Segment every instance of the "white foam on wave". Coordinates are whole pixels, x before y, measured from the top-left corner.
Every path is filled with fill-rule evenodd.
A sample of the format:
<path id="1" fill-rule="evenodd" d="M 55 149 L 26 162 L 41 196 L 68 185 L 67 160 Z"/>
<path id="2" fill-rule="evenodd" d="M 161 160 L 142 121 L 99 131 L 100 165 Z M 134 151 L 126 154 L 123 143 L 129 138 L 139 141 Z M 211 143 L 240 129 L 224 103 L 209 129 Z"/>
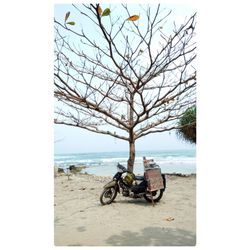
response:
<path id="1" fill-rule="evenodd" d="M 119 157 L 115 158 L 111 158 L 93 159 L 73 159 L 68 157 L 68 158 L 55 159 L 56 164 L 66 163 L 64 164 L 76 162 L 74 163 L 93 164 L 101 165 L 106 164 L 112 164 L 116 165 L 118 162 L 121 163 L 126 163 L 128 159 Z M 149 157 L 149 159 L 154 159 L 154 162 L 159 165 L 164 164 L 195 164 L 197 160 L 193 157 L 176 157 L 168 156 L 166 157 L 157 157 L 153 158 Z M 141 157 L 136 157 L 135 159 L 135 163 L 138 164 L 143 164 L 143 161 Z"/>
<path id="2" fill-rule="evenodd" d="M 106 154 L 105 153 L 83 154 L 75 154 L 59 155 L 55 155 L 55 164 L 63 168 L 66 168 L 70 165 L 75 165 L 79 164 L 84 165 L 88 167 L 88 173 L 94 173 L 100 175 L 104 174 L 113 175 L 116 171 L 116 166 L 118 162 L 126 167 L 127 166 L 128 156 L 125 152 L 114 152 Z M 149 159 L 154 159 L 155 163 L 161 166 L 162 172 L 171 173 L 175 172 L 180 173 L 196 173 L 196 160 L 195 155 L 188 152 L 163 152 L 156 152 L 154 156 L 152 152 L 141 152 L 136 155 L 134 168 L 135 172 L 142 174 L 144 170 L 143 163 L 143 154 Z"/>
<path id="3" fill-rule="evenodd" d="M 121 158 L 117 157 L 119 158 L 110 158 L 106 159 L 108 158 L 100 159 L 101 162 L 105 163 L 114 162 L 118 163 L 119 162 L 127 161 L 129 159 L 125 158 Z"/>

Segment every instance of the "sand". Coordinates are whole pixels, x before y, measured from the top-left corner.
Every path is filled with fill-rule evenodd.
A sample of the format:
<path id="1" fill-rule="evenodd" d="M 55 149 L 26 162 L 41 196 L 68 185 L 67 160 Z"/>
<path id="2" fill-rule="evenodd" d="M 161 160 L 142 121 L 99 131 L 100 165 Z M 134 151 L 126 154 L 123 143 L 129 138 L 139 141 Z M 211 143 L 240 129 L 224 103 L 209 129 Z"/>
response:
<path id="1" fill-rule="evenodd" d="M 101 177 L 90 175 L 79 174 L 71 176 L 69 181 L 67 176 L 63 175 L 55 177 L 54 210 L 54 240 L 56 246 L 194 246 L 196 243 L 196 175 L 186 177 L 172 176 L 167 176 L 167 188 L 160 202 L 153 207 L 152 204 L 143 199 L 133 199 L 124 197 L 118 193 L 116 200 L 112 204 L 104 206 L 100 204 L 99 198 L 104 186 L 112 177 Z"/>

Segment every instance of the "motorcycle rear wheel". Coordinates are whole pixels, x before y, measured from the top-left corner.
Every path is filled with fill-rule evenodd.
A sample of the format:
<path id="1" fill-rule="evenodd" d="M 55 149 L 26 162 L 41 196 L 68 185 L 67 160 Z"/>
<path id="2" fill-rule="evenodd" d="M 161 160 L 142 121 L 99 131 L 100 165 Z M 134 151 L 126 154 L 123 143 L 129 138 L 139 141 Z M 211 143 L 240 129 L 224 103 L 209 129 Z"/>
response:
<path id="1" fill-rule="evenodd" d="M 104 189 L 100 197 L 100 201 L 102 205 L 107 205 L 112 203 L 116 197 L 117 195 L 117 189 L 114 187 L 110 187 L 105 189 Z"/>
<path id="2" fill-rule="evenodd" d="M 161 190 L 153 191 L 152 193 L 153 201 L 155 202 L 159 202 L 163 195 L 164 190 L 162 188 Z M 144 194 L 144 199 L 149 202 L 152 202 L 151 194 L 149 192 L 146 194 Z"/>

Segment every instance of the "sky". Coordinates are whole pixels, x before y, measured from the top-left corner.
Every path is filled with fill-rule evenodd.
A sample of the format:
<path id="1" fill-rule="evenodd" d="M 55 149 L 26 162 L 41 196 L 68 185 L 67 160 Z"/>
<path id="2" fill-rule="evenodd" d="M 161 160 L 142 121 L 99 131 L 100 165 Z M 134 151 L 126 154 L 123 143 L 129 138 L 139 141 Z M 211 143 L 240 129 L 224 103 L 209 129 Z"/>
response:
<path id="1" fill-rule="evenodd" d="M 120 140 L 107 135 L 97 134 L 81 129 L 64 125 L 55 124 L 54 127 L 54 150 L 55 154 L 72 153 L 97 152 L 120 151 L 128 151 L 128 142 L 126 141 Z M 177 137 L 175 131 L 165 132 L 158 134 L 151 134 L 136 141 L 136 150 L 167 150 L 190 149 L 195 149 L 195 145 L 183 141 Z M 186 4 L 162 4 L 162 7 L 166 8 L 166 11 L 172 10 L 172 13 L 168 19 L 170 25 L 174 20 L 177 24 L 182 22 L 186 17 L 189 17 L 196 12 L 194 6 Z M 75 9 L 70 5 L 55 5 L 54 13 L 57 20 L 63 22 L 65 13 L 69 11 L 71 12 L 69 19 L 70 22 L 71 20 L 75 21 L 77 26 L 83 25 L 83 29 L 88 29 L 80 21 L 76 19 Z M 139 10 L 138 5 L 130 5 L 129 8 L 131 13 L 138 14 Z M 112 5 L 102 4 L 102 8 L 110 7 L 112 11 Z M 118 12 L 117 6 L 115 10 Z M 151 6 L 153 10 L 152 4 Z M 142 18 L 141 22 L 143 22 Z"/>
<path id="2" fill-rule="evenodd" d="M 55 129 L 54 146 L 56 154 L 77 153 L 94 152 L 105 152 L 124 151 L 128 151 L 128 142 L 126 141 L 120 140 L 107 135 L 96 134 L 79 128 L 72 127 L 60 125 L 55 125 Z M 165 132 L 157 134 L 152 134 L 141 138 L 136 141 L 136 150 L 167 150 L 190 149 L 195 149 L 195 146 L 181 140 L 176 136 L 173 130 L 170 135 L 169 132 Z"/>

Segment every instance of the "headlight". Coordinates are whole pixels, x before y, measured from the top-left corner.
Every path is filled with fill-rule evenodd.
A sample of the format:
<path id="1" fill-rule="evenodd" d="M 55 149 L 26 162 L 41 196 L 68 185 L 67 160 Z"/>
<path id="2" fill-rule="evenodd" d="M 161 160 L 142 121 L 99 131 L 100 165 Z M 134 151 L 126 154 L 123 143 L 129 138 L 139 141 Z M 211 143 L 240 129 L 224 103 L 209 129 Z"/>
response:
<path id="1" fill-rule="evenodd" d="M 121 173 L 122 171 L 117 165 L 117 172 Z"/>

